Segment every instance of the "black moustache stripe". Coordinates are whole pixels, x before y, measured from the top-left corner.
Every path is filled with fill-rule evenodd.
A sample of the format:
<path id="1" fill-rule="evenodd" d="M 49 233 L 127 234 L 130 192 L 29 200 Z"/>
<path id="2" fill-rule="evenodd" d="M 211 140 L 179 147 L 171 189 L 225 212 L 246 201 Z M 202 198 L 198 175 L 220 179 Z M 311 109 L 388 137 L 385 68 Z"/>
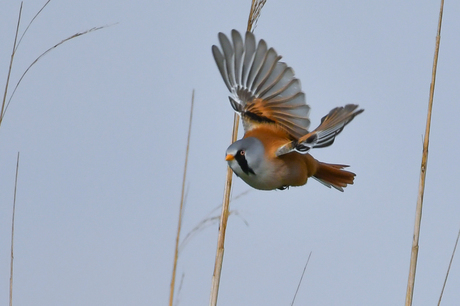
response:
<path id="1" fill-rule="evenodd" d="M 235 157 L 239 165 L 245 174 L 246 173 L 248 176 L 249 174 L 250 173 L 254 175 L 255 175 L 255 172 L 249 167 L 246 159 L 245 156 L 240 154 L 240 152 L 238 152 Z"/>

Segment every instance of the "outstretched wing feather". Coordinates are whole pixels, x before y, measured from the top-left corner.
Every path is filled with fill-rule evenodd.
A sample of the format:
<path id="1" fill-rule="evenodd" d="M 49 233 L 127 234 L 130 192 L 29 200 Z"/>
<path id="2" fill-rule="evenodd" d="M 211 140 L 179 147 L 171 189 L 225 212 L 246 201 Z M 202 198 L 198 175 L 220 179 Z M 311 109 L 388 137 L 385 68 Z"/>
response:
<path id="1" fill-rule="evenodd" d="M 245 37 L 244 54 L 244 59 L 242 67 L 242 79 L 240 85 L 247 84 L 250 69 L 251 69 L 255 54 L 256 46 L 255 38 L 253 34 L 249 32 L 247 32 Z M 240 33 L 236 31 L 232 31 L 233 34 L 234 32 L 239 34 Z"/>
<path id="2" fill-rule="evenodd" d="M 267 46 L 264 40 L 261 40 L 258 44 L 256 51 L 254 55 L 254 59 L 249 74 L 247 81 L 246 87 L 251 91 L 253 92 L 254 81 L 257 75 L 262 67 L 265 57 L 267 50 Z"/>
<path id="3" fill-rule="evenodd" d="M 232 88 L 236 85 L 235 81 L 234 60 L 234 51 L 231 43 L 227 37 L 223 33 L 219 33 L 219 40 L 222 47 L 223 52 L 225 60 L 225 65 L 228 79 L 230 84 Z"/>
<path id="4" fill-rule="evenodd" d="M 214 58 L 224 82 L 231 93 L 231 103 L 233 108 L 241 113 L 244 118 L 245 130 L 250 129 L 253 124 L 265 121 L 277 124 L 288 132 L 294 138 L 299 138 L 305 134 L 309 127 L 309 107 L 305 101 L 305 96 L 301 90 L 300 81 L 294 77 L 294 71 L 283 62 L 279 62 L 281 58 L 273 48 L 268 49 L 266 42 L 261 39 L 257 44 L 253 33 L 246 32 L 244 43 L 241 35 L 234 29 L 231 34 L 232 42 L 221 32 L 218 36 L 222 52 L 217 46 L 212 47 Z"/>
<path id="5" fill-rule="evenodd" d="M 242 84 L 241 83 L 242 79 L 242 69 L 244 50 L 244 44 L 240 34 L 239 33 L 235 31 L 236 32 L 232 32 L 232 38 L 234 49 L 234 63 L 235 81 L 236 85 Z"/>
<path id="6" fill-rule="evenodd" d="M 255 79 L 253 85 L 254 92 L 260 92 L 260 88 L 264 85 L 266 81 L 270 76 L 270 75 L 276 66 L 277 60 L 278 62 L 280 58 L 276 53 L 273 48 L 270 48 L 266 54 L 265 57 L 264 62 Z"/>
<path id="7" fill-rule="evenodd" d="M 224 55 L 222 54 L 217 46 L 213 45 L 212 47 L 212 51 L 214 58 L 225 84 L 227 87 L 230 92 L 232 88 L 232 87 L 229 81 L 227 72 L 226 67 Z"/>

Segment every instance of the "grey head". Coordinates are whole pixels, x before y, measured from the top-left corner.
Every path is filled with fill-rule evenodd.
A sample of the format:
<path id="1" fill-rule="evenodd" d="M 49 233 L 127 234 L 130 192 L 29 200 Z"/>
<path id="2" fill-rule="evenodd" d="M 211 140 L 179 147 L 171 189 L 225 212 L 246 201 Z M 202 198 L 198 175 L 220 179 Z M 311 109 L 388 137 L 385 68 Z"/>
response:
<path id="1" fill-rule="evenodd" d="M 226 159 L 230 167 L 234 172 L 238 176 L 242 178 L 246 181 L 249 177 L 253 177 L 257 175 L 259 167 L 261 163 L 264 156 L 264 147 L 261 141 L 254 137 L 249 137 L 238 140 L 228 147 L 226 154 L 227 154 Z"/>

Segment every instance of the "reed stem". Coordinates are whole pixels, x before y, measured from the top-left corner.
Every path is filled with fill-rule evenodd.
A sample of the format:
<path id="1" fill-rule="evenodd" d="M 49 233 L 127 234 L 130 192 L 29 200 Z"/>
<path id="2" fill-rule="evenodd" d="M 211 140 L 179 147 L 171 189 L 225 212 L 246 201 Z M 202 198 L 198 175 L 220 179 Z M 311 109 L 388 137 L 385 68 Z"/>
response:
<path id="1" fill-rule="evenodd" d="M 421 223 L 422 212 L 426 173 L 428 156 L 429 138 L 430 132 L 432 108 L 433 102 L 435 85 L 437 65 L 439 51 L 440 39 L 442 20 L 444 0 L 441 0 L 441 5 L 439 15 L 438 25 L 433 63 L 428 108 L 425 134 L 424 138 L 422 158 L 420 174 L 418 196 L 417 200 L 415 221 L 410 263 L 410 267 L 407 287 L 405 305 L 410 306 L 412 305 L 414 287 L 416 270 L 419 247 L 419 239 Z"/>

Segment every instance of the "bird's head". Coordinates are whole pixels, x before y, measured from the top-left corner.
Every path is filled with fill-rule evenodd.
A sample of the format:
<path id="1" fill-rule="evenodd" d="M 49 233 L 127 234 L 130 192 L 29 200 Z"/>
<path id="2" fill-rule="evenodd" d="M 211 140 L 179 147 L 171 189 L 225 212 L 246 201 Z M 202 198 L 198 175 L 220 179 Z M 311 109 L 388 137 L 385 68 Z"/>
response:
<path id="1" fill-rule="evenodd" d="M 247 137 L 249 138 L 244 138 L 235 142 L 229 146 L 226 152 L 226 158 L 225 158 L 229 165 L 236 174 L 241 177 L 253 175 L 257 175 L 257 170 L 264 156 L 264 147 L 260 140 L 254 137 Z"/>

